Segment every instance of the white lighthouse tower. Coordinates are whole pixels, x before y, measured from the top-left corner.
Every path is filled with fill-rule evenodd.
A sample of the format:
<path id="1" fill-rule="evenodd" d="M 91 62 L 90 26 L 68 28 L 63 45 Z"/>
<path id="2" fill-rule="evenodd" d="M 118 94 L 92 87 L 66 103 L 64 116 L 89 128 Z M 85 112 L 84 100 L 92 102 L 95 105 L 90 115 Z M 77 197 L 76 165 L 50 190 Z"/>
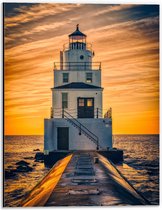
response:
<path id="1" fill-rule="evenodd" d="M 94 150 L 107 150 L 108 148 L 112 148 L 112 128 L 111 109 L 103 118 L 102 99 L 103 88 L 101 86 L 101 62 L 96 63 L 92 61 L 94 54 L 91 44 L 87 43 L 87 36 L 79 30 L 79 25 L 77 25 L 75 31 L 69 35 L 69 43 L 64 45 L 63 51 L 60 51 L 60 63 L 54 63 L 54 86 L 52 89 L 52 98 L 51 119 L 45 119 L 44 126 L 44 153 L 49 155 L 49 152 L 58 151 Z"/>

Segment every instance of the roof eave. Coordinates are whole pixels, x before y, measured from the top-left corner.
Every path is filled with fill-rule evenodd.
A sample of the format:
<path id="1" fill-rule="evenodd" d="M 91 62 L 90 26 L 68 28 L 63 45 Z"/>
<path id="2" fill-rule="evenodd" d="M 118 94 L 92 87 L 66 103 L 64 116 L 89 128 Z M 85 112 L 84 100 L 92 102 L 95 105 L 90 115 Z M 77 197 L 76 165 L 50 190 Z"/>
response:
<path id="1" fill-rule="evenodd" d="M 76 91 L 81 90 L 91 90 L 89 89 L 94 90 L 101 90 L 105 89 L 101 87 L 102 88 L 63 88 L 59 87 L 61 88 L 57 87 L 53 87 L 55 88 L 51 88 L 51 90 L 78 90 Z"/>

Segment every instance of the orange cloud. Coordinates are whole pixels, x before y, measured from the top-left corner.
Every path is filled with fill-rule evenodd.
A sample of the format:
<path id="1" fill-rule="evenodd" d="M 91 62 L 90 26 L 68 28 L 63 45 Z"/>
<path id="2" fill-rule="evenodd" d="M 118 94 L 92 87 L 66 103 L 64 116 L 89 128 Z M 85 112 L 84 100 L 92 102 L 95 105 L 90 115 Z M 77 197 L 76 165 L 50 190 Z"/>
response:
<path id="1" fill-rule="evenodd" d="M 43 134 L 43 119 L 49 117 L 51 104 L 51 92 L 50 88 L 53 87 L 53 62 L 59 62 L 59 53 L 64 43 L 68 42 L 68 34 L 74 31 L 76 23 L 80 23 L 80 28 L 88 37 L 88 42 L 92 42 L 95 53 L 94 61 L 102 61 L 102 85 L 104 88 L 104 111 L 110 106 L 113 108 L 113 133 L 159 133 L 159 27 L 159 16 L 151 13 L 149 9 L 148 14 L 137 5 L 115 5 L 51 4 L 28 4 L 15 9 L 14 15 L 5 16 L 5 67 L 4 71 L 5 79 L 5 134 Z"/>

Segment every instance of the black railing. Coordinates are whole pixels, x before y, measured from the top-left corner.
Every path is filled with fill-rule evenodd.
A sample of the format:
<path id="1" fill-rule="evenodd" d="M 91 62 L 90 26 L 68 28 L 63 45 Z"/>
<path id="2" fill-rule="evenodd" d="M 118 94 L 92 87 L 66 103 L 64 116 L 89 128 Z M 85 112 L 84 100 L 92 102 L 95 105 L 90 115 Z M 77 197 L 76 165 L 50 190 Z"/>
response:
<path id="1" fill-rule="evenodd" d="M 54 62 L 54 70 L 68 70 L 72 71 L 79 70 L 88 70 L 86 71 L 93 70 L 101 70 L 101 62 Z"/>
<path id="2" fill-rule="evenodd" d="M 82 133 L 95 143 L 97 147 L 96 148 L 98 151 L 100 146 L 100 148 L 102 148 L 99 144 L 99 138 L 86 127 L 82 124 L 75 118 L 73 116 L 63 109 L 62 112 L 62 117 L 66 119 L 68 121 L 75 127 L 79 130 L 79 135 L 81 135 L 81 133 Z"/>
<path id="3" fill-rule="evenodd" d="M 104 109 L 96 108 L 94 111 L 94 117 L 92 118 L 107 118 L 112 119 L 112 109 L 111 107 L 108 109 Z M 53 117 L 57 118 L 61 118 L 62 116 L 62 108 L 58 108 L 52 109 L 51 107 L 51 112 L 50 117 L 53 118 Z M 64 108 L 65 111 L 68 110 L 68 113 L 74 118 L 76 118 L 81 119 L 78 117 L 78 113 L 77 109 L 69 109 L 71 108 L 65 110 Z M 88 114 L 88 110 L 86 113 Z"/>

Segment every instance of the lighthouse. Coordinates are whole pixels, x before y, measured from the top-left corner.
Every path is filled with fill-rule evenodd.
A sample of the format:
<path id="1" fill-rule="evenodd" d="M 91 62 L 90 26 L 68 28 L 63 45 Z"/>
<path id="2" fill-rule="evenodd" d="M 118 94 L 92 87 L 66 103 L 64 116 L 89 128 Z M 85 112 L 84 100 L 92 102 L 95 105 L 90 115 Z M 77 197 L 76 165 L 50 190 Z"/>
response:
<path id="1" fill-rule="evenodd" d="M 51 114 L 50 118 L 44 120 L 44 154 L 47 155 L 51 152 L 60 151 L 81 151 L 88 150 L 93 151 L 111 150 L 112 146 L 112 125 L 111 108 L 105 114 L 103 111 L 103 106 L 102 102 L 103 98 L 103 88 L 101 82 L 101 76 L 102 70 L 100 62 L 93 62 L 93 58 L 95 54 L 90 43 L 87 42 L 87 35 L 81 32 L 77 24 L 75 31 L 68 36 L 68 43 L 63 45 L 63 48 L 60 52 L 60 63 L 54 63 L 54 85 L 51 89 L 52 93 L 52 101 Z"/>

